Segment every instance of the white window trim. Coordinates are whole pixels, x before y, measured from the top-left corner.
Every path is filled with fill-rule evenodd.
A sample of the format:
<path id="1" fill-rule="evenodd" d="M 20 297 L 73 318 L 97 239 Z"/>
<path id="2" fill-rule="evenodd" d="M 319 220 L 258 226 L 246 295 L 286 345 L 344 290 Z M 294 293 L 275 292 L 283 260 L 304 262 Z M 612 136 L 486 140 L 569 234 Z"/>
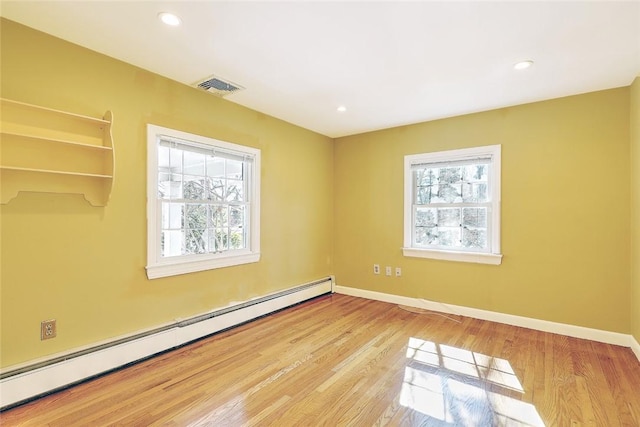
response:
<path id="1" fill-rule="evenodd" d="M 500 216 L 501 200 L 501 145 L 487 146 L 420 154 L 405 155 L 404 162 L 404 240 L 403 255 L 409 257 L 427 258 L 432 259 L 486 264 L 501 265 L 502 257 L 500 245 L 500 238 L 501 220 Z M 492 156 L 492 164 L 490 170 L 491 192 L 491 247 L 489 252 L 475 252 L 427 249 L 412 247 L 413 217 L 413 181 L 412 164 L 429 163 L 452 161 L 459 161 L 487 155 Z"/>
<path id="2" fill-rule="evenodd" d="M 147 264 L 146 269 L 148 278 L 152 279 L 207 270 L 258 262 L 260 257 L 260 149 L 253 148 L 159 126 L 148 123 L 147 128 Z M 163 259 L 160 255 L 158 241 L 161 216 L 160 202 L 158 198 L 158 155 L 157 151 L 158 139 L 160 135 L 201 143 L 248 154 L 253 156 L 253 167 L 251 191 L 249 250 L 175 257 Z"/>

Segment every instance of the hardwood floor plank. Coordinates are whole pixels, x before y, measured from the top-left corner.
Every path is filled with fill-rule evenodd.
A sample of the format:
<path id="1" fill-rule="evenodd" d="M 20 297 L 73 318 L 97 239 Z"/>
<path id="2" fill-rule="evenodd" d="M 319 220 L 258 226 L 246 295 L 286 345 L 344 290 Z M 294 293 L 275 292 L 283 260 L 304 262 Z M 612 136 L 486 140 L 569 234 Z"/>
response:
<path id="1" fill-rule="evenodd" d="M 144 426 L 317 426 L 531 426 L 535 427 L 568 426 L 640 426 L 640 365 L 630 349 L 470 318 L 446 315 L 342 295 L 332 295 L 314 299 L 84 383 L 1 413 L 0 422 L 3 426 L 86 426 L 129 425 Z"/>

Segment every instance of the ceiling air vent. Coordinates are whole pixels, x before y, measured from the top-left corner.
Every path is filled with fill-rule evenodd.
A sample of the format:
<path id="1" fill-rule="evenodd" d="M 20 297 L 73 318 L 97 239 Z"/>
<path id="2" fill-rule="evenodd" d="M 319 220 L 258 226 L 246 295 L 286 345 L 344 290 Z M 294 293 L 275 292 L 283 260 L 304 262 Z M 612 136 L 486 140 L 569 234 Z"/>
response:
<path id="1" fill-rule="evenodd" d="M 221 97 L 237 92 L 246 88 L 241 86 L 222 79 L 214 76 L 210 76 L 204 80 L 196 83 L 193 85 L 208 92 Z"/>

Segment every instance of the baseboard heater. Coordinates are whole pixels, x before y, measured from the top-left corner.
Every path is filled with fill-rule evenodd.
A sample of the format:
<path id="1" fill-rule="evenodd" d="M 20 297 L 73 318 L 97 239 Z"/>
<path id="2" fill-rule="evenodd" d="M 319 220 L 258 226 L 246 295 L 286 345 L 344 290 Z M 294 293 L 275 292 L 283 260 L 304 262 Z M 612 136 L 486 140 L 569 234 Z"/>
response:
<path id="1" fill-rule="evenodd" d="M 194 341 L 305 301 L 332 292 L 333 288 L 333 278 L 326 278 L 232 305 L 186 319 L 180 319 L 153 329 L 118 338 L 99 344 L 53 356 L 40 361 L 9 368 L 0 372 L 0 410 L 5 410 L 41 396 L 160 353 L 185 345 Z"/>

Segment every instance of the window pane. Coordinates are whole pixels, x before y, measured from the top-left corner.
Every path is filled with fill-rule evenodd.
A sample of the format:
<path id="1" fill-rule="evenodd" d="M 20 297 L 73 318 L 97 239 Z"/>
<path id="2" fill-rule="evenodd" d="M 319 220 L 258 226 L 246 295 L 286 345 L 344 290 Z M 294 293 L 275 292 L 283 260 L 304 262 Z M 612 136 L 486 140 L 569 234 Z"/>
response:
<path id="1" fill-rule="evenodd" d="M 243 230 L 238 228 L 235 228 L 230 230 L 230 240 L 229 249 L 240 249 L 244 248 L 244 234 Z"/>
<path id="2" fill-rule="evenodd" d="M 458 227 L 461 225 L 460 210 L 459 208 L 441 208 L 437 210 L 438 212 L 438 227 Z"/>
<path id="3" fill-rule="evenodd" d="M 186 174 L 203 176 L 205 169 L 205 154 L 188 151 L 184 151 L 184 173 Z"/>
<path id="4" fill-rule="evenodd" d="M 482 181 L 486 182 L 488 180 L 488 176 L 489 164 L 476 164 L 464 166 L 462 180 L 469 182 L 478 181 Z"/>
<path id="5" fill-rule="evenodd" d="M 235 180 L 228 179 L 226 189 L 226 198 L 225 196 L 226 201 L 244 201 L 243 188 L 243 181 Z"/>
<path id="6" fill-rule="evenodd" d="M 438 232 L 437 227 L 415 227 L 415 239 L 416 245 L 421 246 L 436 245 L 438 241 Z"/>
<path id="7" fill-rule="evenodd" d="M 416 208 L 415 226 L 420 226 L 433 227 L 437 225 L 437 209 L 433 208 Z"/>
<path id="8" fill-rule="evenodd" d="M 462 222 L 463 226 L 472 227 L 487 227 L 487 208 L 463 208 L 463 220 Z"/>
<path id="9" fill-rule="evenodd" d="M 229 209 L 229 226 L 236 228 L 244 227 L 245 223 L 245 211 L 244 206 L 231 206 Z"/>
<path id="10" fill-rule="evenodd" d="M 158 164 L 159 170 L 164 170 L 169 171 L 170 165 L 170 151 L 169 147 L 163 146 L 158 146 Z"/>
<path id="11" fill-rule="evenodd" d="M 462 186 L 463 193 L 462 196 L 464 202 L 479 203 L 488 202 L 487 183 L 477 183 L 464 183 Z"/>
<path id="12" fill-rule="evenodd" d="M 182 175 L 178 174 L 161 173 L 159 174 L 158 191 L 158 197 L 162 199 L 181 199 L 183 186 L 182 185 Z"/>
<path id="13" fill-rule="evenodd" d="M 212 177 L 219 178 L 224 178 L 225 174 L 225 160 L 221 158 L 211 156 L 207 156 L 207 175 Z"/>
<path id="14" fill-rule="evenodd" d="M 206 228 L 207 224 L 207 206 L 198 204 L 186 204 L 185 217 L 185 229 L 202 229 Z"/>
<path id="15" fill-rule="evenodd" d="M 215 178 L 208 180 L 209 184 L 208 193 L 208 199 L 214 201 L 222 201 L 224 196 L 225 184 L 224 179 Z"/>
<path id="16" fill-rule="evenodd" d="M 228 249 L 227 243 L 228 239 L 228 235 L 226 227 L 221 229 L 215 229 L 212 236 L 210 238 L 211 245 L 209 250 L 217 252 L 224 251 Z"/>
<path id="17" fill-rule="evenodd" d="M 459 183 L 462 179 L 462 167 L 443 167 L 438 169 L 438 180 L 439 184 L 446 184 Z"/>
<path id="18" fill-rule="evenodd" d="M 183 231 L 179 230 L 163 230 L 161 236 L 161 255 L 164 257 L 174 256 L 178 256 L 182 255 L 183 239 Z"/>
<path id="19" fill-rule="evenodd" d="M 169 151 L 170 155 L 170 161 L 169 163 L 170 171 L 174 173 L 182 173 L 183 169 L 182 168 L 182 161 L 183 151 L 172 147 Z"/>
<path id="20" fill-rule="evenodd" d="M 459 247 L 461 242 L 461 229 L 458 227 L 438 227 L 438 244 L 442 246 Z"/>
<path id="21" fill-rule="evenodd" d="M 185 254 L 201 254 L 207 252 L 207 229 L 189 229 L 185 231 Z"/>
<path id="22" fill-rule="evenodd" d="M 439 185 L 437 197 L 437 200 L 433 200 L 432 202 L 458 203 L 462 202 L 462 186 L 461 182 L 456 184 L 449 184 Z"/>
<path id="23" fill-rule="evenodd" d="M 183 179 L 184 179 L 183 190 L 183 194 L 185 199 L 196 200 L 205 200 L 205 181 L 203 177 L 199 176 L 189 176 L 185 175 Z"/>
<path id="24" fill-rule="evenodd" d="M 487 247 L 487 237 L 486 228 L 464 228 L 462 235 L 463 236 L 462 243 L 463 247 L 482 249 Z"/>
<path id="25" fill-rule="evenodd" d="M 424 186 L 437 184 L 437 177 L 433 168 L 427 169 L 419 169 L 414 172 L 417 186 Z"/>
<path id="26" fill-rule="evenodd" d="M 184 204 L 178 203 L 162 203 L 162 217 L 161 219 L 162 229 L 181 229 L 183 225 L 183 220 Z"/>
<path id="27" fill-rule="evenodd" d="M 416 199 L 415 203 L 420 205 L 433 203 L 440 201 L 437 197 L 438 185 L 431 185 L 424 187 L 418 187 L 417 190 Z"/>
<path id="28" fill-rule="evenodd" d="M 232 179 L 243 179 L 243 162 L 241 161 L 232 160 L 226 159 L 226 177 Z"/>
<path id="29" fill-rule="evenodd" d="M 217 206 L 213 205 L 215 206 L 210 206 L 209 213 L 210 213 L 209 222 L 209 227 L 220 228 L 228 226 L 227 206 Z"/>

